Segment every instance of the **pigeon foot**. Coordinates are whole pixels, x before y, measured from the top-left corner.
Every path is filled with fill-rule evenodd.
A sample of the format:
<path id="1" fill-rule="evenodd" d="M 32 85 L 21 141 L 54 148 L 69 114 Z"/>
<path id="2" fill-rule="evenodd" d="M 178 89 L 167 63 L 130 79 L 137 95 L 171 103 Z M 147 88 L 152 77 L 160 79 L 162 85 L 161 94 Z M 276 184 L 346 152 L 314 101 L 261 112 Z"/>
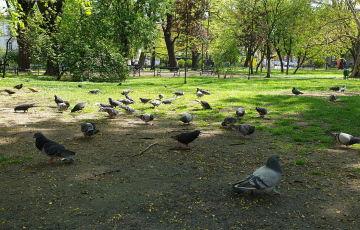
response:
<path id="1" fill-rule="evenodd" d="M 276 192 L 275 195 L 283 196 L 283 193 Z"/>
<path id="2" fill-rule="evenodd" d="M 46 163 L 48 164 L 51 164 L 54 157 L 52 157 L 48 160 L 50 161 Z"/>

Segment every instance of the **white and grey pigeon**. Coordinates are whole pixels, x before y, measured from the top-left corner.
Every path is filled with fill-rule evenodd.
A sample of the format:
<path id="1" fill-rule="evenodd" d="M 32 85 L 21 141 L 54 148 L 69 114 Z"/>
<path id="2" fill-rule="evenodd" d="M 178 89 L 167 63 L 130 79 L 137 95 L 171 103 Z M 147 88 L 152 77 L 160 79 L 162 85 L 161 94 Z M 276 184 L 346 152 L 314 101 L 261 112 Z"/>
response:
<path id="1" fill-rule="evenodd" d="M 122 104 L 120 102 L 115 100 L 111 98 L 108 98 L 109 100 L 110 105 L 114 106 L 113 107 L 119 106 Z"/>
<path id="2" fill-rule="evenodd" d="M 174 98 L 167 99 L 161 102 L 164 104 L 171 104 L 176 98 L 177 97 L 172 97 Z"/>
<path id="3" fill-rule="evenodd" d="M 345 92 L 346 86 L 344 84 L 343 87 L 338 91 L 341 92 Z"/>
<path id="4" fill-rule="evenodd" d="M 209 104 L 209 103 L 205 101 L 201 101 L 197 99 L 194 100 L 198 102 L 199 102 L 204 109 L 208 109 L 212 110 L 212 108 Z"/>
<path id="5" fill-rule="evenodd" d="M 256 191 L 260 191 L 264 190 L 267 192 L 272 192 L 277 195 L 284 195 L 275 190 L 275 188 L 281 180 L 282 172 L 279 162 L 281 160 L 279 155 L 275 154 L 269 157 L 266 164 L 258 169 L 250 175 L 243 180 L 233 185 L 233 191 L 237 193 L 242 193 L 251 191 L 253 193 Z"/>
<path id="6" fill-rule="evenodd" d="M 99 103 L 95 103 L 95 105 L 99 106 L 100 108 L 103 107 L 107 107 L 111 108 L 115 107 L 109 104 Z"/>
<path id="7" fill-rule="evenodd" d="M 238 117 L 243 117 L 245 114 L 245 110 L 241 105 L 238 109 L 237 107 L 236 114 Z"/>
<path id="8" fill-rule="evenodd" d="M 331 95 L 330 97 L 330 101 L 334 102 L 334 101 L 338 99 L 338 96 L 336 95 Z"/>
<path id="9" fill-rule="evenodd" d="M 89 122 L 81 124 L 81 130 L 84 136 L 82 137 L 84 138 L 88 137 L 90 138 L 94 135 L 100 132 L 100 131 L 96 129 L 96 125 L 94 123 Z"/>
<path id="10" fill-rule="evenodd" d="M 164 95 L 163 94 L 159 94 L 158 96 L 160 101 L 164 98 Z"/>
<path id="11" fill-rule="evenodd" d="M 196 94 L 198 98 L 200 98 L 205 95 L 200 91 L 197 91 Z"/>
<path id="12" fill-rule="evenodd" d="M 175 94 L 175 96 L 180 96 L 184 95 L 184 92 L 182 91 L 175 91 L 170 93 Z"/>
<path id="13" fill-rule="evenodd" d="M 230 126 L 236 125 L 234 124 L 240 121 L 237 117 L 231 116 L 227 116 L 229 117 L 226 117 L 222 123 L 221 122 L 222 127 L 227 128 L 232 127 Z"/>
<path id="14" fill-rule="evenodd" d="M 57 106 L 59 111 L 62 111 L 60 112 L 67 110 L 70 105 L 71 104 L 63 103 L 58 103 Z"/>
<path id="15" fill-rule="evenodd" d="M 145 104 L 149 102 L 150 101 L 152 100 L 148 98 L 144 98 L 140 97 L 140 99 L 141 103 Z"/>
<path id="16" fill-rule="evenodd" d="M 154 106 L 154 108 L 159 106 L 161 103 L 159 100 L 155 100 L 148 102 Z"/>
<path id="17" fill-rule="evenodd" d="M 109 117 L 110 118 L 112 119 L 116 117 L 119 113 L 119 112 L 111 107 L 100 107 L 100 111 L 108 113 Z"/>
<path id="18" fill-rule="evenodd" d="M 134 101 L 127 99 L 119 99 L 121 100 L 116 100 L 126 105 L 133 104 L 134 102 Z"/>
<path id="19" fill-rule="evenodd" d="M 249 138 L 246 138 L 246 135 L 250 135 L 250 134 L 254 133 L 255 129 L 255 126 L 253 126 L 246 124 L 241 124 L 236 126 L 234 125 L 229 126 L 234 130 L 237 130 L 240 134 L 241 137 L 245 139 L 247 139 Z"/>
<path id="20" fill-rule="evenodd" d="M 90 90 L 89 93 L 95 94 L 99 93 L 101 89 L 93 89 L 95 90 Z"/>
<path id="21" fill-rule="evenodd" d="M 264 108 L 256 107 L 256 109 L 260 116 L 263 117 L 267 114 L 267 110 Z"/>
<path id="22" fill-rule="evenodd" d="M 296 96 L 300 94 L 304 94 L 303 93 L 296 89 L 295 90 L 295 86 L 294 88 L 293 86 L 292 93 L 296 95 Z"/>
<path id="23" fill-rule="evenodd" d="M 209 95 L 210 95 L 210 92 L 206 90 L 200 89 L 202 88 L 197 88 L 197 91 L 199 91 L 204 94 Z"/>
<path id="24" fill-rule="evenodd" d="M 153 119 L 154 121 L 154 115 L 152 114 L 141 114 L 137 115 L 133 115 L 138 118 L 140 118 L 143 122 L 144 120 L 145 124 L 149 124 L 148 122 L 152 121 Z M 151 123 L 150 125 L 152 125 Z"/>
<path id="25" fill-rule="evenodd" d="M 61 145 L 58 143 L 48 139 L 42 134 L 40 133 L 35 133 L 33 138 L 36 138 L 35 144 L 38 149 L 43 153 L 51 157 L 48 163 L 49 164 L 51 164 L 54 157 L 59 157 L 67 159 L 69 162 L 73 162 L 73 159 L 69 156 L 71 155 L 75 155 L 75 152 L 67 150 Z"/>
<path id="26" fill-rule="evenodd" d="M 129 106 L 125 106 L 121 105 L 119 107 L 123 109 L 124 109 L 127 114 L 133 114 L 135 111 L 135 109 Z"/>
<path id="27" fill-rule="evenodd" d="M 122 92 L 121 93 L 122 95 L 126 95 L 132 91 L 134 89 L 129 89 L 125 90 Z"/>
<path id="28" fill-rule="evenodd" d="M 349 146 L 358 143 L 360 143 L 360 138 L 353 137 L 352 135 L 346 133 L 338 132 L 325 132 L 330 135 L 339 143 L 339 144 L 341 148 L 341 145 Z"/>
<path id="29" fill-rule="evenodd" d="M 126 98 L 127 99 L 131 101 L 135 102 L 133 98 L 130 96 L 126 94 L 125 96 Z"/>
<path id="30" fill-rule="evenodd" d="M 184 124 L 188 124 L 193 120 L 195 119 L 196 115 L 190 114 L 186 114 L 182 116 L 181 116 L 179 120 L 183 122 Z"/>

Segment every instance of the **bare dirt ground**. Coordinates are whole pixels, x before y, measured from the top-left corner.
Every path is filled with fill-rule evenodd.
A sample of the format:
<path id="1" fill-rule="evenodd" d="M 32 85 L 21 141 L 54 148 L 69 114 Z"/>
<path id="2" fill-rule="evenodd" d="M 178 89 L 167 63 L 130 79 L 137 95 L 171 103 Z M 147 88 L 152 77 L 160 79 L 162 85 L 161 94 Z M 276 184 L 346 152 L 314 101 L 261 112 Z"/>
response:
<path id="1" fill-rule="evenodd" d="M 1 94 L 0 119 L 0 157 L 6 157 L 13 161 L 0 166 L 0 186 L 1 190 L 0 229 L 210 229 L 359 229 L 360 205 L 359 173 L 355 169 L 359 167 L 359 152 L 356 148 L 343 150 L 334 147 L 326 150 L 316 148 L 316 143 L 309 143 L 315 147 L 306 155 L 307 161 L 305 165 L 297 165 L 291 162 L 300 155 L 301 147 L 289 139 L 275 141 L 271 134 L 260 130 L 255 131 L 250 140 L 242 140 L 235 132 L 210 125 L 205 127 L 195 121 L 189 125 L 182 125 L 178 122 L 155 119 L 152 126 L 146 125 L 130 116 L 122 115 L 115 119 L 108 119 L 99 113 L 78 113 L 71 116 L 69 112 L 59 113 L 53 104 L 41 97 L 37 98 L 39 104 L 51 106 L 31 108 L 28 113 L 13 113 L 14 104 L 24 103 L 19 97 Z M 279 196 L 265 193 L 240 195 L 232 193 L 232 184 L 242 179 L 264 164 L 267 158 L 274 153 L 281 154 L 282 160 L 283 177 L 277 189 L 285 195 Z M 68 149 L 76 152 L 73 165 L 56 158 L 50 166 L 46 163 L 49 158 L 36 149 L 33 134 L 40 131 L 49 138 L 62 144 Z M 169 137 L 177 133 L 200 128 L 202 135 L 190 145 L 192 150 L 176 149 L 175 142 Z M 96 123 L 100 132 L 91 139 L 83 139 L 80 130 L 80 125 L 85 118 Z M 322 171 L 322 175 L 313 174 L 312 171 Z M 272 122 L 271 117 L 260 122 Z M 172 104 L 169 109 L 176 109 Z M 142 151 L 151 146 L 147 151 Z"/>

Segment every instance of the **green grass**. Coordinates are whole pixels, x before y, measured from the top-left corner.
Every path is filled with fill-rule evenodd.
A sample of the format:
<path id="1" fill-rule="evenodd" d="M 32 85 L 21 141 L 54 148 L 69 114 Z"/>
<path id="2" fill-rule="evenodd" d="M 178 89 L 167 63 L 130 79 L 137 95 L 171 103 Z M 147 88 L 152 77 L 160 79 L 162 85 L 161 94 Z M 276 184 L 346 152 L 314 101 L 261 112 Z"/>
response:
<path id="1" fill-rule="evenodd" d="M 323 175 L 324 173 L 317 170 L 312 170 L 311 173 L 313 175 Z"/>
<path id="2" fill-rule="evenodd" d="M 84 108 L 84 113 L 98 113 L 98 107 L 94 105 L 95 102 L 108 103 L 108 98 L 119 99 L 125 98 L 120 93 L 126 89 L 135 89 L 129 94 L 137 102 L 132 105 L 140 113 L 153 113 L 157 119 L 178 120 L 182 114 L 189 113 L 197 115 L 196 121 L 201 123 L 199 127 L 215 129 L 219 128 L 219 123 L 227 116 L 234 116 L 236 107 L 243 106 L 247 112 L 241 122 L 255 125 L 258 131 L 270 131 L 274 137 L 278 136 L 282 139 L 288 137 L 300 144 L 323 143 L 322 147 L 327 146 L 334 141 L 324 133 L 328 130 L 347 132 L 355 136 L 360 136 L 358 129 L 360 122 L 358 118 L 360 97 L 356 95 L 352 96 L 343 96 L 337 93 L 340 97 L 336 103 L 330 103 L 326 97 L 315 97 L 286 95 L 282 92 L 290 92 L 293 86 L 302 91 L 328 91 L 329 87 L 347 85 L 347 91 L 358 91 L 360 87 L 360 79 L 342 80 L 342 71 L 307 71 L 301 70 L 297 76 L 287 76 L 274 69 L 272 78 L 255 77 L 248 80 L 244 78 L 221 78 L 205 76 L 187 76 L 187 84 L 184 84 L 184 77 L 129 77 L 120 87 L 115 83 L 73 82 L 65 81 L 55 81 L 53 77 L 35 76 L 29 74 L 25 75 L 11 76 L 0 81 L 0 89 L 12 88 L 15 84 L 24 83 L 23 91 L 27 91 L 27 87 L 37 88 L 41 93 L 16 94 L 11 97 L 22 99 L 22 101 L 39 103 L 43 106 L 55 106 L 54 99 L 55 94 L 64 99 L 69 101 L 71 105 L 70 110 L 76 103 L 88 101 L 92 103 Z M 145 97 L 155 99 L 161 92 L 167 98 L 173 97 L 172 91 L 183 90 L 185 95 L 177 99 L 170 105 L 162 105 L 154 110 L 151 105 L 139 103 L 139 97 Z M 197 87 L 211 91 L 211 95 L 206 95 L 200 100 L 205 100 L 212 106 L 213 110 L 205 110 L 195 101 L 196 97 L 195 93 Z M 267 108 L 269 120 L 259 118 L 255 108 L 257 106 Z M 88 94 L 91 89 L 101 89 L 100 94 Z M 70 116 L 67 112 L 58 116 Z M 82 84 L 84 88 L 78 88 L 77 84 Z M 30 79 L 30 82 L 25 82 L 25 79 Z"/>

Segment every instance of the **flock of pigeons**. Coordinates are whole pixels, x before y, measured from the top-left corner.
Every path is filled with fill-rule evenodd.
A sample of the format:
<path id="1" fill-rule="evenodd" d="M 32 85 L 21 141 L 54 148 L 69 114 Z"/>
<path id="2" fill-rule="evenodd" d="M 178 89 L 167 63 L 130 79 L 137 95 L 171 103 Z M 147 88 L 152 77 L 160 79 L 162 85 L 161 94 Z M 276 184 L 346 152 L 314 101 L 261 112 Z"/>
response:
<path id="1" fill-rule="evenodd" d="M 252 193 L 258 190 L 263 190 L 280 195 L 283 195 L 275 190 L 276 185 L 280 182 L 282 171 L 279 162 L 281 160 L 279 155 L 275 154 L 268 158 L 266 164 L 247 177 L 243 180 L 233 185 L 233 191 L 237 193 L 251 192 Z M 71 157 L 75 152 L 67 150 L 64 146 L 54 141 L 47 139 L 42 133 L 35 133 L 34 138 L 36 138 L 35 145 L 41 152 L 51 157 L 48 164 L 51 164 L 54 157 L 64 158 L 70 162 L 75 162 Z M 106 112 L 110 118 L 115 118 L 120 112 L 114 108 L 118 107 L 124 110 L 128 114 L 134 114 L 136 110 L 128 105 L 136 102 L 128 95 L 133 89 L 123 90 L 121 94 L 125 96 L 125 99 L 115 100 L 109 97 L 109 104 L 96 103 L 102 112 Z M 236 116 L 229 116 L 225 118 L 221 124 L 223 128 L 230 128 L 239 132 L 242 138 L 248 139 L 246 136 L 255 132 L 255 126 L 245 124 L 235 125 L 245 114 L 245 110 L 242 106 L 235 111 Z M 177 146 L 181 143 L 186 145 L 186 149 L 190 149 L 189 144 L 199 137 L 201 130 L 196 130 L 192 132 L 185 132 L 171 137 L 177 141 Z M 179 91 L 172 92 L 175 96 L 169 99 L 163 100 L 164 94 L 158 94 L 159 99 L 153 100 L 146 98 L 139 98 L 142 104 L 150 103 L 156 108 L 161 104 L 170 104 L 179 96 L 183 96 L 185 92 Z M 341 144 L 348 146 L 356 143 L 360 143 L 360 138 L 356 138 L 348 134 L 344 133 L 326 132 L 335 138 L 335 140 Z M 94 123 L 88 122 L 81 124 L 81 130 L 83 134 L 83 138 L 91 137 L 99 132 Z M 70 107 L 70 103 L 55 95 L 55 102 L 60 112 L 65 111 Z M 154 119 L 154 115 L 150 114 L 139 114 L 134 116 L 142 120 L 147 124 Z M 185 124 L 188 124 L 195 119 L 196 115 L 190 114 L 185 114 L 178 119 Z M 15 112 L 19 111 L 27 112 L 29 108 L 34 107 L 34 104 L 23 104 L 15 107 Z M 71 111 L 72 112 L 82 111 L 86 105 L 91 102 L 83 102 L 75 105 Z M 205 95 L 210 95 L 209 91 L 197 88 L 196 94 L 199 99 Z M 268 113 L 265 108 L 256 107 L 257 112 L 259 113 L 260 117 L 264 117 Z M 196 99 L 204 109 L 212 109 L 208 102 Z M 345 90 L 345 84 L 341 89 L 338 87 L 331 87 L 330 90 L 344 92 Z M 303 93 L 293 87 L 292 92 L 296 97 Z M 11 95 L 16 92 L 7 89 L 3 91 Z M 88 92 L 94 94 L 99 93 L 100 89 L 96 89 Z M 329 100 L 334 101 L 338 98 L 335 95 L 331 95 Z M 22 84 L 14 86 L 20 91 L 23 85 Z"/>

